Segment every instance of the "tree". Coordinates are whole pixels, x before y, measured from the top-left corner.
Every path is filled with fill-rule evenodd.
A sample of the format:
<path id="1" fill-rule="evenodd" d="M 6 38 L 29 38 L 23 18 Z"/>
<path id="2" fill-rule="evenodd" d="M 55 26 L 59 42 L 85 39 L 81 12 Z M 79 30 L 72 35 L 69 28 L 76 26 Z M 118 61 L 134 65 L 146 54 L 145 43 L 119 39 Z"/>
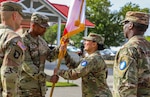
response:
<path id="1" fill-rule="evenodd" d="M 112 46 L 117 46 L 121 44 L 119 43 L 124 41 L 124 40 L 121 27 L 122 26 L 118 25 L 120 22 L 120 18 L 119 18 L 117 13 L 111 13 L 110 9 L 108 8 L 112 6 L 111 5 L 110 1 L 106 0 L 87 0 L 87 14 L 86 12 L 87 19 L 88 19 L 94 23 L 96 25 L 94 29 L 90 29 L 89 32 L 92 32 L 100 34 L 105 38 L 105 44 L 107 47 Z"/>
<path id="2" fill-rule="evenodd" d="M 150 42 L 150 36 L 145 36 L 146 40 Z"/>
<path id="3" fill-rule="evenodd" d="M 53 43 L 54 45 L 54 40 L 55 42 L 57 38 L 57 34 L 58 24 L 56 24 L 54 25 L 49 27 L 45 33 L 43 37 L 46 41 L 47 43 L 52 45 Z M 61 25 L 61 32 L 63 32 L 64 26 L 65 25 Z"/>
<path id="4" fill-rule="evenodd" d="M 82 39 L 84 32 L 81 32 L 71 37 L 70 39 L 74 41 L 74 46 L 79 47 L 80 47 L 81 43 L 80 42 Z"/>
<path id="5" fill-rule="evenodd" d="M 89 32 L 94 32 L 102 35 L 105 39 L 105 44 L 107 47 L 112 46 L 118 46 L 125 42 L 125 39 L 122 32 L 122 27 L 121 22 L 124 18 L 127 11 L 136 11 L 149 12 L 149 10 L 150 9 L 146 8 L 141 9 L 137 4 L 133 4 L 130 2 L 126 4 L 121 8 L 119 12 L 111 12 L 109 9 L 110 6 L 111 8 L 111 4 L 110 1 L 106 0 L 87 0 L 87 10 L 86 14 L 87 18 L 88 19 L 96 25 L 94 29 L 90 29 Z"/>
<path id="6" fill-rule="evenodd" d="M 150 9 L 146 8 L 141 9 L 138 4 L 133 4 L 130 2 L 124 5 L 119 11 L 120 12 L 114 11 L 116 12 L 111 12 L 109 8 L 111 5 L 110 1 L 106 0 L 87 0 L 87 3 L 86 18 L 89 20 L 93 23 L 95 24 L 95 28 L 93 28 L 89 29 L 88 33 L 92 32 L 97 33 L 104 37 L 105 39 L 105 43 L 106 47 L 114 46 L 118 46 L 125 42 L 125 39 L 122 31 L 123 31 L 122 27 L 121 22 L 125 17 L 126 12 L 129 11 L 135 11 L 150 12 Z M 57 32 L 57 25 L 53 25 L 55 26 L 50 27 L 47 31 L 44 36 L 44 38 L 48 43 L 53 44 L 56 38 Z M 81 41 L 84 34 L 82 32 L 72 37 L 71 38 L 72 41 L 73 39 L 75 47 L 76 46 L 79 47 Z M 63 24 L 61 28 L 62 33 L 64 29 L 64 25 Z"/>
<path id="7" fill-rule="evenodd" d="M 125 17 L 126 12 L 129 11 L 139 11 L 149 13 L 150 11 L 150 9 L 146 8 L 141 9 L 139 5 L 137 4 L 133 4 L 130 2 L 128 3 L 127 3 L 122 7 L 118 13 L 118 14 L 121 18 L 122 19 L 126 18 Z"/>

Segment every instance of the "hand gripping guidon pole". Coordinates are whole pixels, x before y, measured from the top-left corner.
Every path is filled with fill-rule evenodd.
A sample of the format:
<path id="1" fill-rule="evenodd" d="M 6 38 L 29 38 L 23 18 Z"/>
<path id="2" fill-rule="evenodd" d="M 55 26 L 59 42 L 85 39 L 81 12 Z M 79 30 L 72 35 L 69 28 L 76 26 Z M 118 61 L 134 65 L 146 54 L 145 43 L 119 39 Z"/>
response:
<path id="1" fill-rule="evenodd" d="M 81 15 L 83 7 L 84 1 L 86 0 L 82 0 L 80 8 L 79 12 L 80 11 L 77 17 L 78 17 L 78 20 L 75 20 L 73 25 L 77 26 L 75 27 L 77 28 L 73 30 L 68 32 L 61 38 L 61 43 L 60 41 L 61 45 L 68 45 L 64 43 L 68 43 L 64 41 L 64 40 L 68 39 L 72 36 L 78 33 L 83 31 L 85 28 L 85 23 L 80 23 Z M 66 53 L 66 50 L 62 50 L 64 51 L 59 51 L 58 60 L 58 61 L 57 67 L 59 70 L 61 62 L 64 57 Z M 52 97 L 55 85 L 55 83 L 53 83 L 52 86 L 50 94 L 50 97 Z"/>

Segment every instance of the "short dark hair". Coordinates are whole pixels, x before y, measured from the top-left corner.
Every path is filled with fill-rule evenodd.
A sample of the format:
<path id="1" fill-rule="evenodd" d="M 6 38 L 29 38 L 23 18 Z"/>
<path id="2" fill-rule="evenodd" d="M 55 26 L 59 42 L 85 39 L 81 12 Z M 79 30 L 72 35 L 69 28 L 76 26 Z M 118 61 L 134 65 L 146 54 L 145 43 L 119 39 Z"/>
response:
<path id="1" fill-rule="evenodd" d="M 105 48 L 104 49 L 104 44 L 97 44 L 98 46 L 98 50 L 104 50 Z"/>
<path id="2" fill-rule="evenodd" d="M 146 32 L 146 31 L 148 27 L 148 25 L 141 24 L 139 23 L 133 22 L 134 27 L 139 31 L 142 32 Z"/>

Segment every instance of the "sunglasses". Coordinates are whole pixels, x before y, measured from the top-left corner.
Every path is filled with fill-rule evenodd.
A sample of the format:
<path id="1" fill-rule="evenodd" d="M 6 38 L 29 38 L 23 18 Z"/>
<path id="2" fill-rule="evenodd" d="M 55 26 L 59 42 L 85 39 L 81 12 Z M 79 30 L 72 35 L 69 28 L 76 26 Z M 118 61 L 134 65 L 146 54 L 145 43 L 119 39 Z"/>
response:
<path id="1" fill-rule="evenodd" d="M 122 22 L 122 25 L 125 25 L 129 23 L 131 21 L 126 21 Z"/>

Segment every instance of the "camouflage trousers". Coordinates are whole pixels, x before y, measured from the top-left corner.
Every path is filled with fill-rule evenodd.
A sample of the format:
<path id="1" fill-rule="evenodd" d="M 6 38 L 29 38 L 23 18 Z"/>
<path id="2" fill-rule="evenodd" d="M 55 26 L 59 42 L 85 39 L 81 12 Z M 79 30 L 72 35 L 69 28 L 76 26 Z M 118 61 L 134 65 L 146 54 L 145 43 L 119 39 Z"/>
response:
<path id="1" fill-rule="evenodd" d="M 82 92 L 82 97 L 113 97 L 111 91 L 109 89 L 105 89 L 105 90 L 94 91 L 93 89 L 93 92 Z"/>
<path id="2" fill-rule="evenodd" d="M 20 97 L 44 97 L 46 96 L 42 96 L 41 91 L 40 91 L 37 89 L 33 89 L 29 90 L 20 90 L 19 93 Z"/>
<path id="3" fill-rule="evenodd" d="M 34 79 L 29 77 L 30 78 L 22 79 L 20 80 L 20 84 L 19 93 L 20 97 L 45 97 L 46 91 L 47 91 L 47 87 L 45 86 L 45 82 L 41 83 L 38 81 Z"/>
<path id="4" fill-rule="evenodd" d="M 4 97 L 19 97 L 18 89 L 19 85 L 19 78 L 20 70 L 19 72 L 20 68 L 19 66 L 2 66 L 1 69 L 1 88 L 0 86 L 2 93 L 1 91 L 1 96 Z"/>

